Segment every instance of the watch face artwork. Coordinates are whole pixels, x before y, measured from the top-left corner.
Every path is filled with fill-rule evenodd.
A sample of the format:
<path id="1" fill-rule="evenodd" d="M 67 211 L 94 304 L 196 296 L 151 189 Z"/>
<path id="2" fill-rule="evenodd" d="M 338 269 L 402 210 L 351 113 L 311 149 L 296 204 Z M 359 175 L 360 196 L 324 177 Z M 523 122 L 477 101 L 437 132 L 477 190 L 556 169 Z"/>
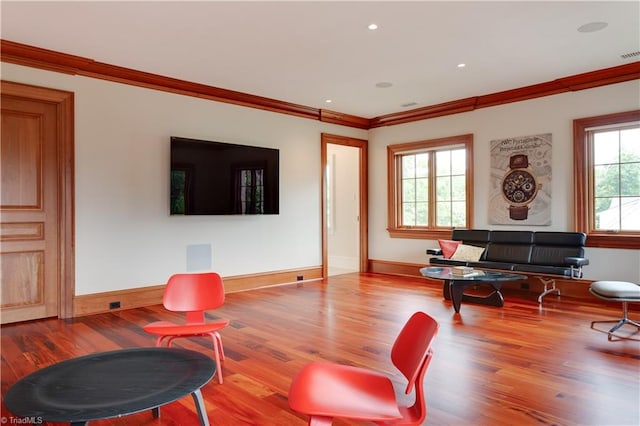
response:
<path id="1" fill-rule="evenodd" d="M 514 205 L 522 205 L 531 201 L 535 196 L 538 188 L 534 176 L 526 170 L 521 169 L 517 169 L 508 173 L 503 179 L 502 190 L 507 201 Z"/>
<path id="2" fill-rule="evenodd" d="M 491 223 L 502 224 L 550 225 L 551 221 L 551 138 L 551 134 L 540 134 L 536 135 L 494 140 L 491 142 L 491 199 L 489 208 Z"/>

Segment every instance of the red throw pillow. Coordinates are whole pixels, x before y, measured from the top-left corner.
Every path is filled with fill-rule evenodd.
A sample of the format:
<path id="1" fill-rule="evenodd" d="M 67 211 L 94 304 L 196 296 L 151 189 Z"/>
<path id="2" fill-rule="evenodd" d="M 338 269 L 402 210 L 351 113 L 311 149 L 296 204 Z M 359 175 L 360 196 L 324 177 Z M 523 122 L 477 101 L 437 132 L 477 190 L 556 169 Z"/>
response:
<path id="1" fill-rule="evenodd" d="M 445 240 L 439 239 L 438 242 L 443 254 L 443 257 L 448 259 L 449 258 L 454 254 L 458 246 L 461 242 L 459 241 L 449 240 Z"/>

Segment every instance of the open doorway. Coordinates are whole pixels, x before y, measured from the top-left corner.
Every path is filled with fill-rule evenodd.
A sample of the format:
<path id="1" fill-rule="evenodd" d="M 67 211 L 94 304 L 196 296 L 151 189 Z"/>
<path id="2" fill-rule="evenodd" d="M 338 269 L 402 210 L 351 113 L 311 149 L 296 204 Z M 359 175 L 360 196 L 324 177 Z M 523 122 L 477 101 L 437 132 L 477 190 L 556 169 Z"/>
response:
<path id="1" fill-rule="evenodd" d="M 323 277 L 345 273 L 366 271 L 368 258 L 367 243 L 368 222 L 367 199 L 367 141 L 335 135 L 322 134 L 322 152 L 321 156 L 323 176 L 322 183 L 322 241 Z"/>

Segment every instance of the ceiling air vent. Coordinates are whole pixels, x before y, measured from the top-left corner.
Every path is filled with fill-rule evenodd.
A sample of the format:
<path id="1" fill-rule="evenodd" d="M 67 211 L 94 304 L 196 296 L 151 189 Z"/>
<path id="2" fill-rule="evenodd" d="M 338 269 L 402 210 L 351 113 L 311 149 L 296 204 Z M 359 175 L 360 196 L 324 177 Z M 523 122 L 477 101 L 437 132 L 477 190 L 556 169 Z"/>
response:
<path id="1" fill-rule="evenodd" d="M 640 51 L 636 51 L 634 52 L 628 53 L 620 55 L 622 57 L 620 58 L 626 59 L 638 57 L 640 56 Z"/>

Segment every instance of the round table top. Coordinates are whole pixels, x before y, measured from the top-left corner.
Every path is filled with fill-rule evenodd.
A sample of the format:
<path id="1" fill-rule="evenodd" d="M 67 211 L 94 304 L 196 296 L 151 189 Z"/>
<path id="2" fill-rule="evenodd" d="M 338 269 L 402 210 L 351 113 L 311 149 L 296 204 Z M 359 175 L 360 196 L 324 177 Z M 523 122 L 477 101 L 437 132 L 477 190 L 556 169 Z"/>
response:
<path id="1" fill-rule="evenodd" d="M 426 277 L 431 278 L 444 280 L 467 281 L 516 281 L 529 278 L 525 275 L 507 272 L 473 269 L 473 274 L 467 275 L 456 275 L 452 273 L 452 268 L 447 266 L 441 267 L 425 267 L 420 269 L 421 274 Z"/>
<path id="2" fill-rule="evenodd" d="M 4 398 L 5 406 L 14 414 L 27 417 L 33 416 L 55 422 L 80 422 L 107 418 L 136 413 L 175 401 L 199 389 L 212 378 L 216 370 L 215 362 L 209 357 L 198 352 L 183 349 L 151 347 L 126 349 L 97 353 L 67 360 L 38 370 L 15 383 L 7 392 Z"/>

